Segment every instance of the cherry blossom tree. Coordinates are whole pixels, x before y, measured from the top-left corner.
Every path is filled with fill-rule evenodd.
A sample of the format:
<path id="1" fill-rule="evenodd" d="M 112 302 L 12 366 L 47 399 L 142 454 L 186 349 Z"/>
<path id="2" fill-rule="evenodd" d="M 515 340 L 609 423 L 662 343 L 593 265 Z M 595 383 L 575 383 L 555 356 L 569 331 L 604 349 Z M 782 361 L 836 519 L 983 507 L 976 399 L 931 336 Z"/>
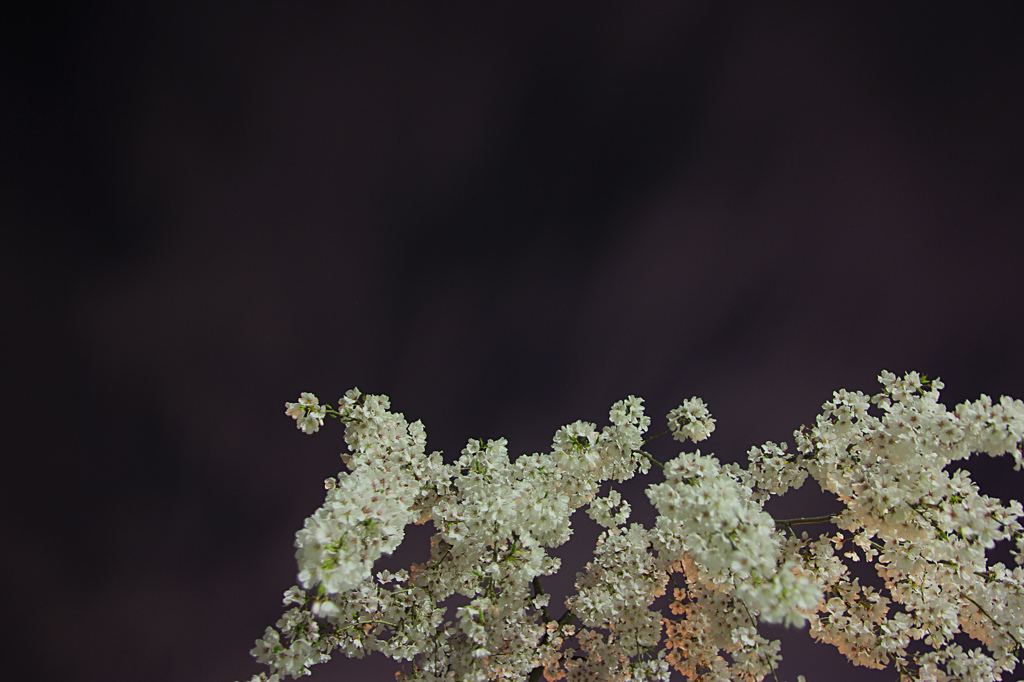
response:
<path id="1" fill-rule="evenodd" d="M 995 402 L 985 395 L 949 410 L 939 402 L 940 380 L 881 372 L 878 395 L 837 390 L 813 425 L 795 431 L 795 449 L 769 442 L 749 450 L 746 469 L 691 450 L 661 463 L 645 450 L 649 423 L 641 399 L 631 396 L 611 406 L 609 427 L 578 421 L 556 431 L 551 452 L 509 458 L 506 440 L 470 441 L 457 460 L 446 465 L 438 452 L 427 454 L 424 427 L 390 411 L 390 399 L 349 390 L 334 408 L 308 393 L 285 409 L 305 434 L 316 433 L 329 416 L 345 423 L 346 471 L 326 480 L 327 498 L 297 534 L 298 584 L 285 592 L 286 611 L 252 651 L 270 670 L 251 679 L 265 681 L 305 675 L 335 652 L 360 658 L 376 651 L 408 665 L 400 680 L 668 680 L 672 669 L 693 680 L 760 680 L 776 674 L 781 646 L 758 632 L 759 621 L 807 627 L 811 638 L 834 646 L 853 663 L 872 668 L 894 667 L 902 680 L 997 680 L 1015 668 L 1024 642 L 1024 542 L 1021 503 L 984 496 L 965 470 L 952 466 L 974 454 L 1013 455 L 1017 471 L 1024 465 L 1024 402 L 1004 397 Z M 541 580 L 560 570 L 560 560 L 548 551 L 569 541 L 572 513 L 581 508 L 603 528 L 593 555 L 557 615 Z M 809 477 L 845 505 L 839 514 L 776 520 L 764 510 L 765 502 L 803 484 Z M 408 525 L 427 523 L 434 526 L 429 559 L 394 573 L 373 568 L 377 559 L 398 549 Z M 680 442 L 703 442 L 716 425 L 703 401 L 694 397 L 669 413 L 667 433 Z M 646 490 L 658 517 L 651 527 L 627 523 L 632 509 L 615 486 L 655 466 L 661 477 Z M 885 587 L 862 585 L 849 569 L 854 560 L 872 564 Z M 1016 567 L 989 562 L 987 554 L 1000 542 L 1008 542 Z M 450 614 L 445 602 L 456 594 L 468 602 Z M 652 605 L 663 594 L 670 599 L 668 616 Z M 804 528 L 827 529 L 812 536 Z"/>

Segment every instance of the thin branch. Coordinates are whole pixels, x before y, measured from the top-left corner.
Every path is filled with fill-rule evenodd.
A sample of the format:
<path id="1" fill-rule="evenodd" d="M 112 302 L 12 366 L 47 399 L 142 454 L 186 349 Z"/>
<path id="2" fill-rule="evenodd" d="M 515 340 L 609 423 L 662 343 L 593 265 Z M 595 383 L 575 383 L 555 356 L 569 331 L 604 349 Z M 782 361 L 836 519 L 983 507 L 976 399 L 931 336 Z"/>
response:
<path id="1" fill-rule="evenodd" d="M 638 449 L 637 453 L 644 455 L 647 459 L 658 467 L 664 472 L 664 464 L 663 464 L 648 453 Z"/>
<path id="2" fill-rule="evenodd" d="M 664 435 L 669 433 L 670 431 L 669 429 L 665 429 L 659 433 L 649 437 L 643 440 L 644 445 L 649 442 Z"/>
<path id="3" fill-rule="evenodd" d="M 576 616 L 571 610 L 567 610 L 565 614 L 557 621 L 560 627 L 563 628 L 571 624 L 576 620 Z"/>
<path id="4" fill-rule="evenodd" d="M 1002 630 L 1002 626 L 976 601 L 971 597 L 965 594 L 962 596 L 976 606 L 982 614 L 986 616 L 990 621 L 1004 632 L 1009 637 L 1013 640 L 1019 650 L 1023 649 L 1021 642 L 1014 637 L 1013 633 L 1008 630 Z"/>
<path id="5" fill-rule="evenodd" d="M 777 525 L 789 526 L 803 524 L 808 524 L 830 522 L 840 514 L 838 513 L 831 514 L 814 517 L 805 517 L 792 519 L 774 520 Z"/>
<path id="6" fill-rule="evenodd" d="M 755 640 L 755 649 L 762 660 L 768 662 L 774 681 L 779 682 L 774 665 L 769 662 L 766 656 L 762 655 L 760 650 L 760 646 Z M 743 608 L 756 633 L 757 631 L 757 622 L 753 617 L 744 601 L 740 600 L 734 600 L 732 601 L 740 603 Z M 733 583 L 735 588 L 735 576 L 733 576 Z"/>

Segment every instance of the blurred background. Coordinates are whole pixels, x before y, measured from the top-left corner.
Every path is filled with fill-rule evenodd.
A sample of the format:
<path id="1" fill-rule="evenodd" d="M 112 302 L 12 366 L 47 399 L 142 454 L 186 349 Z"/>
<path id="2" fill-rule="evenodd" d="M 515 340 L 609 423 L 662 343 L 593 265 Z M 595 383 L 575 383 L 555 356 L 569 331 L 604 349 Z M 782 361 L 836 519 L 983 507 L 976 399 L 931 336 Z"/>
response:
<path id="1" fill-rule="evenodd" d="M 3 506 L 6 666 L 14 680 L 244 681 L 259 670 L 248 650 L 281 613 L 280 594 L 295 582 L 294 533 L 323 500 L 323 479 L 338 472 L 344 432 L 336 422 L 309 439 L 283 414 L 284 403 L 309 390 L 332 403 L 348 388 L 390 395 L 394 409 L 426 424 L 429 449 L 454 459 L 469 438 L 508 438 L 511 454 L 545 451 L 557 427 L 581 418 L 604 426 L 610 404 L 630 394 L 644 397 L 656 431 L 670 409 L 694 394 L 707 400 L 718 428 L 701 450 L 735 462 L 764 440 L 787 441 L 839 387 L 874 393 L 880 369 L 942 377 L 947 406 L 984 394 L 1024 397 L 1021 249 L 1024 224 L 1024 41 L 1018 4 L 604 2 L 543 3 L 105 2 L 52 11 L 29 5 L 10 18 L 1 75 L 0 282 L 6 323 Z M 893 680 L 895 673 L 860 670 L 798 630 L 764 629 L 784 641 L 781 679 Z M 312 680 L 392 680 L 398 665 L 378 655 L 360 661 L 339 658 L 315 670 Z M 596 532 L 584 517 L 551 589 L 560 599 L 590 555 Z M 1020 497 L 1021 475 L 1006 461 L 984 459 L 970 464 L 986 493 Z M 807 486 L 774 508 L 791 516 L 828 513 L 836 504 Z M 426 535 L 413 533 L 389 566 L 425 559 Z M 648 519 L 640 482 L 626 486 L 638 520 Z M 679 450 L 663 438 L 652 449 L 666 460 Z"/>

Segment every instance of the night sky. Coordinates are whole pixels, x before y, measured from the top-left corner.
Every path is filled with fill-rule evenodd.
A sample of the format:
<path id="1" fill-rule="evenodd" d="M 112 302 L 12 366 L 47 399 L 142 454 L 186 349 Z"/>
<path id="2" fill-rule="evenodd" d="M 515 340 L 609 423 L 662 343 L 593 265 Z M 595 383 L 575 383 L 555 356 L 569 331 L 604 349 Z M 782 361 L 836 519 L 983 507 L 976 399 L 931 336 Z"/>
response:
<path id="1" fill-rule="evenodd" d="M 247 652 L 281 612 L 280 595 L 295 582 L 294 533 L 323 500 L 323 480 L 339 470 L 344 430 L 334 421 L 313 439 L 301 434 L 282 410 L 304 390 L 332 403 L 350 387 L 391 396 L 393 409 L 426 424 L 429 447 L 454 460 L 469 438 L 507 438 L 512 455 L 546 450 L 557 427 L 581 418 L 604 426 L 610 404 L 630 394 L 644 396 L 654 431 L 684 398 L 702 396 L 718 422 L 703 450 L 731 463 L 765 440 L 787 441 L 839 387 L 874 393 L 880 369 L 942 377 L 947 406 L 984 394 L 1024 398 L 1024 275 L 1019 275 L 1024 239 L 1024 25 L 1016 4 L 826 3 L 818 5 L 688 2 L 493 3 L 103 2 L 55 13 L 25 8 L 0 69 L 2 122 L 0 282 L 6 321 L 3 506 L 5 667 L 13 680 L 232 682 L 262 671 Z M 896 674 L 859 670 L 800 631 L 771 630 L 784 638 L 782 680 L 894 680 Z M 392 681 L 397 664 L 379 655 L 315 668 L 312 680 Z M 590 555 L 596 531 L 584 516 L 551 590 L 563 593 Z M 971 462 L 985 493 L 1023 497 L 1010 461 Z M 811 482 L 772 510 L 795 517 L 837 509 Z M 427 534 L 411 533 L 390 567 L 425 559 Z M 630 483 L 635 520 L 649 520 L 640 483 Z M 665 461 L 679 450 L 663 438 L 651 447 Z"/>

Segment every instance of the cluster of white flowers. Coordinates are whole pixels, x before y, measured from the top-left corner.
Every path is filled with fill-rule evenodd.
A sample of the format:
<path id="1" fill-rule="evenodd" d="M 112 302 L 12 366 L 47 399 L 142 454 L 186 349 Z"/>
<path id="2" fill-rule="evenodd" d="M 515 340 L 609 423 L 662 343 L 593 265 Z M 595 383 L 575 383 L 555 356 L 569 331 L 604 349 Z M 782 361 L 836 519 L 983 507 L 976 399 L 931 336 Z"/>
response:
<path id="1" fill-rule="evenodd" d="M 315 433 L 323 424 L 323 420 L 326 414 L 326 406 L 321 406 L 316 396 L 312 393 L 302 392 L 298 403 L 285 402 L 286 415 L 293 417 L 297 423 L 297 428 L 308 434 Z"/>
<path id="2" fill-rule="evenodd" d="M 688 451 L 662 465 L 642 449 L 649 424 L 640 399 L 631 396 L 611 407 L 609 427 L 580 421 L 557 430 L 551 452 L 509 458 L 506 440 L 470 441 L 455 462 L 445 465 L 439 453 L 426 454 L 424 427 L 390 411 L 389 398 L 348 391 L 334 410 L 307 392 L 285 409 L 305 433 L 315 433 L 329 414 L 346 423 L 346 471 L 326 480 L 327 499 L 296 536 L 299 585 L 284 594 L 288 612 L 258 642 L 253 654 L 271 670 L 252 679 L 266 682 L 301 676 L 336 650 L 357 658 L 376 651 L 411 665 L 399 678 L 410 681 L 471 680 L 668 680 L 672 669 L 699 680 L 762 680 L 779 666 L 780 645 L 757 632 L 758 620 L 808 626 L 813 638 L 832 644 L 856 664 L 875 667 L 895 666 L 903 680 L 999 680 L 1024 651 L 1024 569 L 987 561 L 986 552 L 1007 539 L 1017 564 L 1024 563 L 1023 507 L 982 495 L 965 471 L 947 468 L 974 453 L 1013 454 L 1018 470 L 1024 462 L 1024 403 L 1006 398 L 994 404 L 987 396 L 949 411 L 937 401 L 941 382 L 883 372 L 878 396 L 836 391 L 813 427 L 796 431 L 796 452 L 771 442 L 750 450 L 747 468 Z M 548 552 L 569 540 L 572 514 L 582 508 L 605 529 L 562 614 L 552 616 L 541 578 L 559 571 L 560 561 Z M 763 510 L 765 502 L 803 484 L 809 476 L 846 505 L 842 513 L 778 521 Z M 434 524 L 430 559 L 399 572 L 373 571 L 375 560 L 398 549 L 408 523 Z M 658 514 L 652 528 L 627 523 L 631 509 L 615 486 L 656 464 L 665 477 L 646 491 Z M 677 440 L 702 441 L 715 429 L 704 401 L 694 397 L 669 413 L 669 429 Z M 873 562 L 885 587 L 863 585 L 849 574 L 847 560 Z M 794 532 L 794 525 L 833 524 L 816 538 Z M 653 607 L 672 582 L 670 618 Z M 961 632 L 979 644 L 972 648 L 952 639 Z M 448 606 L 457 594 L 462 606 Z"/>
<path id="3" fill-rule="evenodd" d="M 860 393 L 836 392 L 813 427 L 795 433 L 802 464 L 822 488 L 836 494 L 847 507 L 834 521 L 847 534 L 853 547 L 844 556 L 875 562 L 886 589 L 876 590 L 832 572 L 827 599 L 811 618 L 811 635 L 836 646 L 854 662 L 879 669 L 893 663 L 900 671 L 912 671 L 922 679 L 1000 680 L 1000 671 L 1014 670 L 1024 641 L 1024 569 L 1008 570 L 1001 562 L 988 567 L 986 554 L 999 540 L 1014 539 L 1014 560 L 1021 565 L 1022 507 L 1016 499 L 1005 503 L 981 494 L 965 470 L 946 471 L 947 466 L 974 453 L 1013 454 L 1016 470 L 1021 469 L 1024 434 L 1024 403 L 1004 397 L 997 406 L 985 395 L 950 412 L 937 400 L 943 383 L 911 373 L 902 379 L 884 371 L 879 378 L 884 390 L 871 399 Z M 961 631 L 985 646 L 966 650 L 951 641 Z M 908 653 L 911 641 L 923 641 L 931 651 Z M 847 539 L 837 535 L 836 544 L 844 547 Z M 873 404 L 882 413 L 877 416 L 868 411 Z"/>
<path id="4" fill-rule="evenodd" d="M 752 492 L 731 469 L 723 468 L 714 457 L 703 456 L 698 452 L 682 454 L 665 466 L 666 483 L 651 486 L 646 492 L 661 516 L 669 522 L 672 533 L 680 537 L 679 548 L 692 559 L 699 568 L 698 574 L 705 585 L 724 586 L 742 601 L 748 609 L 759 612 L 769 622 L 784 621 L 788 624 L 803 624 L 805 610 L 813 608 L 822 596 L 820 589 L 810 577 L 796 574 L 792 562 L 779 567 L 781 537 L 776 531 L 774 521 L 753 498 Z"/>
<path id="5" fill-rule="evenodd" d="M 684 401 L 682 405 L 670 411 L 668 415 L 669 426 L 674 438 L 681 442 L 688 440 L 699 442 L 708 438 L 715 428 L 715 421 L 711 416 L 706 404 L 697 396 Z"/>

